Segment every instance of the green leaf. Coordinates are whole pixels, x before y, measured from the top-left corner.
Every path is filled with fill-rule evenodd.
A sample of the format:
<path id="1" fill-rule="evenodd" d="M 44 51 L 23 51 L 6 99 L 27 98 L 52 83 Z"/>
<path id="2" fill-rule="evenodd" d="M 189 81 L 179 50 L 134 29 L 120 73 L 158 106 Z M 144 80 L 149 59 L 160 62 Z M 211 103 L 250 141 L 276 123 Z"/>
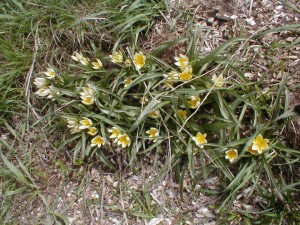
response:
<path id="1" fill-rule="evenodd" d="M 3 162 L 9 170 L 9 171 L 15 175 L 17 180 L 27 185 L 34 187 L 36 187 L 36 186 L 31 184 L 26 178 L 20 170 L 6 158 L 6 157 L 1 151 L 0 155 L 3 161 Z"/>
<path id="2" fill-rule="evenodd" d="M 161 97 L 162 94 L 158 94 L 160 95 L 156 95 L 148 104 L 141 113 L 137 119 L 132 125 L 128 131 L 129 132 L 130 132 L 136 129 L 147 117 L 147 116 L 150 112 L 160 108 L 164 106 L 169 104 L 171 102 L 167 101 L 159 103 L 156 102 L 158 101 L 157 99 Z"/>
<path id="3" fill-rule="evenodd" d="M 186 38 L 180 38 L 169 42 L 167 42 L 161 45 L 152 52 L 151 55 L 156 56 L 157 56 L 164 52 L 164 51 L 172 46 L 182 42 L 184 42 L 188 39 Z"/>
<path id="4" fill-rule="evenodd" d="M 101 161 L 112 170 L 115 171 L 116 169 L 114 165 L 109 161 L 108 160 L 101 149 L 97 149 L 97 151 L 96 151 Z"/>

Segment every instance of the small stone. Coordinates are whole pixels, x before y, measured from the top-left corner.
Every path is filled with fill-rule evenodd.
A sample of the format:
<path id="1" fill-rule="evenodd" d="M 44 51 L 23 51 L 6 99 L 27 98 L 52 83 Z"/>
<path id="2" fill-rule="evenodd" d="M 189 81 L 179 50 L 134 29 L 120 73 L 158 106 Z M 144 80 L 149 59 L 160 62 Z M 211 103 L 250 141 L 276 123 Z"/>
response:
<path id="1" fill-rule="evenodd" d="M 213 17 L 209 17 L 207 20 L 208 25 L 212 25 L 214 21 L 214 18 Z"/>

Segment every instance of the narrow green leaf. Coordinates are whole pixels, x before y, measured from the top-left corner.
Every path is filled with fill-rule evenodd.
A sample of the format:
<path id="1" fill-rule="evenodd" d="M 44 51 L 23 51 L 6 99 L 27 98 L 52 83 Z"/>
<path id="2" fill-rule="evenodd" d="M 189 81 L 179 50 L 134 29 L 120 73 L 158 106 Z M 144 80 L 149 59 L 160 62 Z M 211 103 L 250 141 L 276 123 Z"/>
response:
<path id="1" fill-rule="evenodd" d="M 19 169 L 8 160 L 5 155 L 1 152 L 0 154 L 3 161 L 6 166 L 9 170 L 11 172 L 16 176 L 16 179 L 25 184 L 31 186 L 30 182 L 29 182 Z"/>

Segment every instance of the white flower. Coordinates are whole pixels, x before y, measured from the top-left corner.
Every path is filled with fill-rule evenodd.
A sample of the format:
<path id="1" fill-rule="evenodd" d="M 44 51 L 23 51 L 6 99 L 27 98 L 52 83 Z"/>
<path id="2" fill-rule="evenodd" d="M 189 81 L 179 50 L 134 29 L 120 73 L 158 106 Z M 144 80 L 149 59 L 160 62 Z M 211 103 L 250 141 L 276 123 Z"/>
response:
<path id="1" fill-rule="evenodd" d="M 78 128 L 82 129 L 86 129 L 92 127 L 93 123 L 92 123 L 91 119 L 90 119 L 86 117 L 82 117 L 82 118 L 83 119 L 78 122 L 82 125 Z"/>
<path id="2" fill-rule="evenodd" d="M 176 61 L 175 64 L 176 65 L 182 69 L 182 70 L 186 69 L 184 68 L 189 65 L 189 60 L 187 56 L 180 54 L 179 57 L 174 57 Z"/>
<path id="3" fill-rule="evenodd" d="M 54 79 L 55 78 L 57 74 L 56 73 L 53 69 L 49 68 L 47 68 L 47 72 L 44 72 L 44 73 L 47 77 L 49 79 Z"/>
<path id="4" fill-rule="evenodd" d="M 99 149 L 103 144 L 104 146 L 105 142 L 104 138 L 98 135 L 92 139 L 91 142 L 91 146 L 94 147 L 92 146 L 97 146 Z"/>
<path id="5" fill-rule="evenodd" d="M 86 105 L 93 105 L 94 103 L 94 97 L 87 95 L 82 95 L 79 97 L 83 100 L 81 102 Z"/>
<path id="6" fill-rule="evenodd" d="M 238 151 L 236 149 L 232 149 L 225 152 L 225 158 L 229 160 L 231 163 L 236 159 L 238 158 Z"/>
<path id="7" fill-rule="evenodd" d="M 89 59 L 83 56 L 82 53 L 79 53 L 75 52 L 75 55 L 71 56 L 71 58 L 75 61 L 79 62 L 83 65 L 88 65 L 89 61 Z"/>
<path id="8" fill-rule="evenodd" d="M 95 127 L 90 127 L 88 128 L 89 130 L 87 133 L 92 136 L 94 136 L 98 133 L 98 129 Z"/>
<path id="9" fill-rule="evenodd" d="M 91 68 L 96 69 L 101 69 L 103 66 L 102 62 L 101 61 L 101 60 L 96 58 L 96 62 L 92 62 L 93 67 Z"/>
<path id="10" fill-rule="evenodd" d="M 87 87 L 82 87 L 83 92 L 80 92 L 80 96 L 82 100 L 81 102 L 86 105 L 90 105 L 94 104 L 95 98 L 94 96 L 96 92 L 95 87 L 90 84 L 88 84 Z"/>
<path id="11" fill-rule="evenodd" d="M 135 53 L 133 60 L 135 65 L 137 69 L 141 69 L 145 64 L 146 58 L 144 54 L 142 53 L 144 52 L 139 51 L 139 53 Z"/>
<path id="12" fill-rule="evenodd" d="M 190 96 L 191 101 L 190 99 L 188 102 L 188 104 L 190 108 L 194 109 L 198 108 L 201 103 L 201 100 L 199 96 Z"/>
<path id="13" fill-rule="evenodd" d="M 81 132 L 81 128 L 80 130 L 79 126 L 73 126 L 75 127 L 71 128 L 70 133 L 72 134 Z"/>
<path id="14" fill-rule="evenodd" d="M 122 148 L 125 148 L 127 146 L 129 147 L 131 143 L 131 141 L 128 135 L 126 134 L 122 134 L 114 141 L 117 142 L 118 145 L 122 145 Z"/>
<path id="15" fill-rule="evenodd" d="M 68 125 L 66 126 L 69 128 L 71 128 L 71 131 L 70 129 L 71 134 L 77 133 L 82 131 L 81 130 L 79 127 L 80 125 L 78 120 L 74 118 L 67 118 Z"/>
<path id="16" fill-rule="evenodd" d="M 70 57 L 75 61 L 79 62 L 84 58 L 82 54 L 77 52 L 74 53 L 76 54 Z"/>
<path id="17" fill-rule="evenodd" d="M 215 84 L 216 87 L 222 87 L 224 84 L 224 78 L 222 74 L 221 75 L 217 77 L 217 76 L 218 75 L 214 74 L 213 73 L 212 80 Z"/>
<path id="18" fill-rule="evenodd" d="M 153 140 L 153 142 L 155 142 L 159 139 L 157 138 L 159 135 L 159 130 L 155 128 L 151 127 L 153 128 L 150 128 L 150 130 L 146 131 L 146 134 L 149 134 L 149 138 Z"/>
<path id="19" fill-rule="evenodd" d="M 196 145 L 200 146 L 204 146 L 202 145 L 207 143 L 206 136 L 207 138 L 207 134 L 203 134 L 199 132 L 196 134 L 197 135 L 191 138 L 195 141 Z"/>
<path id="20" fill-rule="evenodd" d="M 38 87 L 36 88 L 47 88 L 49 85 L 48 81 L 46 80 L 48 79 L 42 78 L 35 78 L 33 83 Z"/>
<path id="21" fill-rule="evenodd" d="M 41 97 L 45 97 L 50 94 L 51 94 L 51 93 L 50 89 L 46 88 L 42 88 L 38 89 L 35 93 Z"/>
<path id="22" fill-rule="evenodd" d="M 111 127 L 113 128 L 107 129 L 109 133 L 112 133 L 109 138 L 117 138 L 121 135 L 121 131 L 116 127 Z"/>
<path id="23" fill-rule="evenodd" d="M 87 58 L 85 57 L 81 60 L 80 61 L 81 64 L 86 66 L 87 65 L 88 65 L 90 60 Z"/>
<path id="24" fill-rule="evenodd" d="M 121 51 L 117 51 L 119 52 L 113 52 L 111 56 L 110 54 L 111 61 L 115 63 L 120 63 L 124 61 L 124 58 Z"/>
<path id="25" fill-rule="evenodd" d="M 87 87 L 82 87 L 83 92 L 87 95 L 92 95 L 96 94 L 96 88 L 91 84 L 87 84 Z"/>

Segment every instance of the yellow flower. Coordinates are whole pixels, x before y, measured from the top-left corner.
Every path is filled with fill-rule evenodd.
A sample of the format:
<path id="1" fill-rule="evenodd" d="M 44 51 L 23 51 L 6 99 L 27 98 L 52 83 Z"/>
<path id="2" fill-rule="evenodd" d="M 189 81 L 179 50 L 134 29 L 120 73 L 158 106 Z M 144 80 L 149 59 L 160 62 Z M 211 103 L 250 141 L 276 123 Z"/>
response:
<path id="1" fill-rule="evenodd" d="M 112 127 L 112 128 L 107 129 L 109 133 L 112 133 L 109 138 L 117 138 L 121 135 L 121 131 L 117 128 L 116 127 Z"/>
<path id="2" fill-rule="evenodd" d="M 222 73 L 218 78 L 215 73 L 214 75 L 213 73 L 212 80 L 215 84 L 216 87 L 221 87 L 225 84 L 223 82 L 224 80 Z"/>
<path id="3" fill-rule="evenodd" d="M 159 110 L 156 110 L 154 111 L 150 113 L 149 112 L 149 117 L 153 118 L 154 119 L 159 118 L 160 114 Z"/>
<path id="4" fill-rule="evenodd" d="M 191 80 L 193 76 L 188 72 L 187 71 L 183 71 L 183 72 L 179 74 L 180 81 L 181 80 L 186 81 Z"/>
<path id="5" fill-rule="evenodd" d="M 249 152 L 254 155 L 258 155 L 260 153 L 256 150 L 253 150 L 252 147 L 252 145 L 248 147 L 247 150 Z"/>
<path id="6" fill-rule="evenodd" d="M 153 139 L 153 142 L 155 142 L 159 139 L 156 138 L 159 136 L 159 130 L 155 128 L 150 128 L 150 130 L 146 131 L 146 134 L 149 134 L 149 138 Z"/>
<path id="7" fill-rule="evenodd" d="M 44 72 L 44 73 L 47 77 L 49 79 L 54 79 L 56 77 L 56 73 L 53 69 L 49 68 L 47 68 L 47 72 Z"/>
<path id="8" fill-rule="evenodd" d="M 83 119 L 78 122 L 82 125 L 78 128 L 82 129 L 86 129 L 92 126 L 93 124 L 91 120 L 92 119 L 90 119 L 86 117 L 82 117 L 82 118 Z"/>
<path id="9" fill-rule="evenodd" d="M 104 138 L 98 135 L 92 139 L 91 142 L 91 146 L 94 147 L 92 146 L 97 146 L 99 149 L 103 144 L 104 146 L 105 142 Z"/>
<path id="10" fill-rule="evenodd" d="M 123 81 L 124 85 L 124 87 L 125 87 L 129 86 L 132 82 L 132 80 L 129 76 L 129 78 L 127 78 Z"/>
<path id="11" fill-rule="evenodd" d="M 164 82 L 167 86 L 172 87 L 173 85 L 176 81 L 177 79 L 178 81 L 178 73 L 175 71 L 171 71 L 170 73 L 166 74 L 164 74 L 164 76 L 166 79 Z"/>
<path id="12" fill-rule="evenodd" d="M 141 69 L 145 64 L 146 58 L 144 54 L 142 54 L 144 53 L 140 51 L 139 53 L 135 53 L 133 60 L 137 69 Z"/>
<path id="13" fill-rule="evenodd" d="M 201 146 L 204 144 L 208 143 L 207 142 L 206 138 L 207 134 L 203 134 L 199 132 L 198 132 L 196 136 L 191 138 L 195 141 L 196 145 Z"/>
<path id="14" fill-rule="evenodd" d="M 238 151 L 234 149 L 232 149 L 225 152 L 226 155 L 225 156 L 226 160 L 227 159 L 232 163 L 234 160 L 238 158 Z"/>
<path id="15" fill-rule="evenodd" d="M 189 60 L 187 56 L 180 54 L 179 57 L 174 57 L 176 61 L 175 64 L 176 65 L 181 68 L 186 68 L 184 67 L 188 66 L 189 62 Z"/>
<path id="16" fill-rule="evenodd" d="M 96 58 L 96 62 L 92 62 L 93 67 L 91 68 L 96 69 L 101 69 L 103 66 L 102 62 L 101 61 L 101 60 Z"/>
<path id="17" fill-rule="evenodd" d="M 183 120 L 186 120 L 187 116 L 187 111 L 183 110 L 179 109 L 181 110 L 178 110 L 178 113 Z"/>
<path id="18" fill-rule="evenodd" d="M 116 138 L 117 143 L 118 145 L 122 145 L 122 148 L 125 148 L 127 146 L 129 147 L 131 143 L 131 141 L 128 135 L 126 134 L 122 134 L 122 136 L 121 134 L 117 140 Z"/>
<path id="19" fill-rule="evenodd" d="M 82 101 L 81 102 L 86 105 L 90 105 L 94 104 L 94 98 L 91 96 L 86 95 L 82 95 L 81 97 Z"/>
<path id="20" fill-rule="evenodd" d="M 143 105 L 144 105 L 149 101 L 148 97 L 144 96 L 142 97 L 141 98 L 139 102 Z"/>
<path id="21" fill-rule="evenodd" d="M 36 88 L 44 88 L 44 89 L 48 87 L 49 85 L 48 81 L 44 78 L 35 78 L 33 83 L 38 87 Z"/>
<path id="22" fill-rule="evenodd" d="M 124 58 L 121 51 L 120 50 L 117 52 L 113 52 L 111 56 L 110 54 L 111 61 L 115 63 L 120 63 L 124 61 Z"/>
<path id="23" fill-rule="evenodd" d="M 190 99 L 192 100 L 188 101 L 188 103 L 190 108 L 194 109 L 198 108 L 201 102 L 201 100 L 199 96 L 191 96 Z"/>
<path id="24" fill-rule="evenodd" d="M 98 129 L 95 127 L 90 127 L 88 128 L 89 130 L 90 131 L 86 132 L 92 136 L 94 136 L 98 133 Z"/>
<path id="25" fill-rule="evenodd" d="M 261 153 L 269 147 L 268 144 L 269 140 L 268 139 L 264 139 L 262 135 L 260 133 L 253 142 L 252 148 L 253 150 L 257 150 L 259 154 L 263 154 Z"/>

